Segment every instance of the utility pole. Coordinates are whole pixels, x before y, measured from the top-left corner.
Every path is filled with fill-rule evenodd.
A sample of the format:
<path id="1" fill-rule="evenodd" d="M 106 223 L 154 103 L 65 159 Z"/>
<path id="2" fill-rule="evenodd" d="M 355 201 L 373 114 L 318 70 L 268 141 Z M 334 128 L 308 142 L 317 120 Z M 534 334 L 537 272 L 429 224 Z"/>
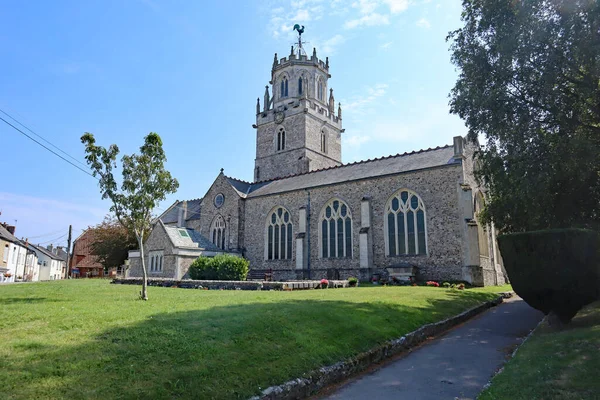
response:
<path id="1" fill-rule="evenodd" d="M 72 236 L 72 225 L 69 225 L 68 242 L 67 251 L 66 270 L 66 279 L 70 278 L 71 273 L 70 260 L 70 252 Z"/>

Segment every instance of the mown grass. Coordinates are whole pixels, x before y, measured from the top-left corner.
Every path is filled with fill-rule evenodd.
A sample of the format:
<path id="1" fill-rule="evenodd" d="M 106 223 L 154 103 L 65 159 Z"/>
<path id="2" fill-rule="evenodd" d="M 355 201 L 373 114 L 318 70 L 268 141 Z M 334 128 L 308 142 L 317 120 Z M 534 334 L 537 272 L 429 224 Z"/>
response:
<path id="1" fill-rule="evenodd" d="M 112 285 L 100 279 L 0 286 L 0 399 L 61 398 L 75 399 L 114 398 L 206 398 L 217 399 L 246 398 L 271 385 L 278 384 L 320 366 L 331 364 L 413 330 L 424 324 L 441 320 L 496 296 L 487 290 L 452 291 L 447 289 L 420 287 L 382 287 L 337 289 L 285 292 L 211 291 L 149 287 L 149 302 L 137 301 L 138 286 Z"/>
<path id="2" fill-rule="evenodd" d="M 596 302 L 580 311 L 570 324 L 561 330 L 551 328 L 546 324 L 542 325 L 520 349 L 515 357 L 506 366 L 503 372 L 494 378 L 491 386 L 478 397 L 479 400 L 497 400 L 502 399 L 521 400 L 559 400 L 600 399 L 600 302 Z"/>

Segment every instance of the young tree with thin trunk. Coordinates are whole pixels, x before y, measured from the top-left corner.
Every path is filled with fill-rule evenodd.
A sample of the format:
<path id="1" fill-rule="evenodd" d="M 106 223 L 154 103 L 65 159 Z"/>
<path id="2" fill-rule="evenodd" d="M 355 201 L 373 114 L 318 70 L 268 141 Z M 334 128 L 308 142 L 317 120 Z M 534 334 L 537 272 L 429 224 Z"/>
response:
<path id="1" fill-rule="evenodd" d="M 97 145 L 93 135 L 86 132 L 80 139 L 85 146 L 86 158 L 94 176 L 99 178 L 99 184 L 103 199 L 109 199 L 113 202 L 110 210 L 114 213 L 119 223 L 134 233 L 139 247 L 143 276 L 141 299 L 147 300 L 147 272 L 143 247 L 144 233 L 150 230 L 152 210 L 156 207 L 159 202 L 165 199 L 167 194 L 174 193 L 178 187 L 178 183 L 164 167 L 166 159 L 160 136 L 152 132 L 145 137 L 144 143 L 140 148 L 140 154 L 126 155 L 122 156 L 122 174 L 123 178 L 120 188 L 113 175 L 113 171 L 117 166 L 118 147 L 113 143 L 108 149 Z"/>

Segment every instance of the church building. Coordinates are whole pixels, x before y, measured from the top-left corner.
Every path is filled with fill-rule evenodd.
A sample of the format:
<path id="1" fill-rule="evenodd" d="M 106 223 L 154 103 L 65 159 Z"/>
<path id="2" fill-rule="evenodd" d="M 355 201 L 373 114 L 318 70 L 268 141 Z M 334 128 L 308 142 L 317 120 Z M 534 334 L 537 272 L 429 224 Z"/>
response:
<path id="1" fill-rule="evenodd" d="M 319 59 L 315 49 L 309 57 L 300 46 L 292 48 L 291 55 L 283 58 L 274 57 L 270 85 L 266 87 L 262 105 L 259 98 L 256 105 L 256 153 L 253 183 L 220 174 L 202 198 L 176 202 L 157 219 L 144 248 L 149 277 L 185 279 L 191 262 L 200 255 L 211 256 L 221 253 L 231 253 L 247 258 L 253 270 L 272 270 L 274 280 L 343 279 L 353 276 L 369 281 L 375 274 L 384 278 L 393 267 L 414 267 L 418 279 L 466 281 L 479 286 L 506 283 L 493 226 L 481 226 L 476 217 L 484 202 L 485 192 L 475 181 L 473 155 L 477 145 L 469 143 L 462 137 L 447 138 L 451 144 L 347 164 L 342 164 L 342 110 L 328 85 L 331 77 L 329 59 Z M 139 251 L 130 252 L 130 276 L 142 276 Z"/>

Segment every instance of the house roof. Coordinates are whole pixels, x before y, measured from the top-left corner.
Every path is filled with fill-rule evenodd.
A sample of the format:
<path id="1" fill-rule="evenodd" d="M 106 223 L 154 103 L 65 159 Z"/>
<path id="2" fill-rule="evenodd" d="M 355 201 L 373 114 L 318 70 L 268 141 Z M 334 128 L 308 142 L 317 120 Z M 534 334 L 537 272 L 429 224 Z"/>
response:
<path id="1" fill-rule="evenodd" d="M 328 185 L 369 178 L 449 165 L 460 165 L 460 159 L 454 159 L 454 146 L 448 145 L 442 147 L 395 155 L 322 169 L 263 182 L 249 183 L 245 197 L 249 198 Z M 229 177 L 229 181 L 243 182 Z"/>
<path id="2" fill-rule="evenodd" d="M 162 222 L 166 224 L 177 223 L 178 220 L 179 210 L 183 205 L 183 201 L 177 201 L 169 207 L 159 218 Z M 201 213 L 201 204 L 202 198 L 187 200 L 187 214 L 186 221 L 195 220 L 199 220 Z"/>
<path id="3" fill-rule="evenodd" d="M 0 239 L 14 243 L 20 243 L 20 241 L 4 227 L 5 226 L 0 225 Z"/>
<path id="4" fill-rule="evenodd" d="M 59 255 L 55 254 L 49 250 L 41 246 L 32 244 L 29 244 L 28 247 L 32 250 L 39 252 L 46 256 L 56 260 L 62 261 L 66 261 L 66 253 L 64 257 L 64 258 Z"/>
<path id="5" fill-rule="evenodd" d="M 189 249 L 198 249 L 212 251 L 220 251 L 215 245 L 197 231 L 189 228 L 180 228 L 172 226 L 168 226 L 163 224 L 166 232 L 175 247 Z"/>

